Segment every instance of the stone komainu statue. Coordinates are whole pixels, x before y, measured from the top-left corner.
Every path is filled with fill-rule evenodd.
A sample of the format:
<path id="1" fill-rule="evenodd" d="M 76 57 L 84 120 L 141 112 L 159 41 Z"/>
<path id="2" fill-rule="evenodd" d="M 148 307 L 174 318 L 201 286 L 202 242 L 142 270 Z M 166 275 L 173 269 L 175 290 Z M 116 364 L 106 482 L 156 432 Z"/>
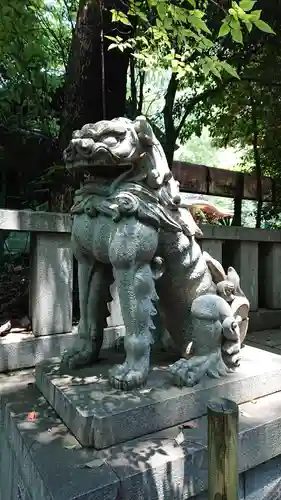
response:
<path id="1" fill-rule="evenodd" d="M 62 361 L 72 368 L 81 367 L 95 363 L 99 355 L 108 313 L 107 305 L 110 300 L 110 287 L 115 279 L 119 296 L 122 314 L 126 330 L 124 344 L 126 356 L 124 363 L 113 367 L 109 372 L 110 383 L 117 389 L 130 390 L 144 384 L 149 374 L 151 347 L 156 337 L 154 324 L 161 325 L 163 335 L 168 332 L 179 355 L 179 360 L 170 366 L 170 370 L 177 385 L 195 385 L 205 375 L 216 377 L 227 373 L 239 365 L 241 344 L 247 332 L 249 304 L 239 285 L 239 277 L 232 267 L 226 273 L 220 264 L 200 248 L 194 237 L 201 232 L 191 215 L 187 205 L 182 204 L 178 184 L 170 171 L 162 148 L 145 118 L 139 117 L 134 121 L 121 118 L 86 125 L 74 133 L 71 142 L 63 154 L 68 170 L 80 176 L 81 188 L 77 191 L 72 211 L 73 217 L 72 242 L 74 253 L 79 263 L 78 272 L 81 316 L 76 344 L 72 350 L 65 353 Z"/>

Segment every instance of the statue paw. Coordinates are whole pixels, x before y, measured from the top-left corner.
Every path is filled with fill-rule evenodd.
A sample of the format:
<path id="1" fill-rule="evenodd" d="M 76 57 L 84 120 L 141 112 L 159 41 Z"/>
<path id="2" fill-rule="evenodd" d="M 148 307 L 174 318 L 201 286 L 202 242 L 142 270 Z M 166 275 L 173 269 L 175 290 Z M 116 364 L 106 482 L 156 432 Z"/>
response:
<path id="1" fill-rule="evenodd" d="M 199 381 L 201 377 L 198 377 L 200 371 L 191 365 L 190 360 L 181 359 L 176 362 L 170 367 L 170 372 L 172 373 L 175 385 L 180 386 L 186 386 L 191 387 L 195 385 Z"/>
<path id="2" fill-rule="evenodd" d="M 126 362 L 123 364 L 114 366 L 109 372 L 109 380 L 111 384 L 115 389 L 120 390 L 128 391 L 142 387 L 146 383 L 149 371 L 145 368 L 139 368 L 135 369 L 129 368 Z"/>
<path id="3" fill-rule="evenodd" d="M 71 349 L 63 354 L 62 361 L 61 360 L 62 365 L 66 366 L 70 369 L 80 368 L 91 365 L 96 361 L 98 357 L 98 353 L 94 343 L 91 340 L 90 342 L 84 341 L 80 341 Z"/>
<path id="4" fill-rule="evenodd" d="M 204 376 L 207 375 L 213 378 L 217 378 L 226 374 L 226 369 L 224 364 L 221 359 L 220 353 L 217 351 L 207 355 L 195 356 L 189 359 L 181 359 L 176 362 L 170 367 L 170 372 L 173 374 L 174 382 L 177 386 L 186 386 L 191 387 L 199 383 Z"/>

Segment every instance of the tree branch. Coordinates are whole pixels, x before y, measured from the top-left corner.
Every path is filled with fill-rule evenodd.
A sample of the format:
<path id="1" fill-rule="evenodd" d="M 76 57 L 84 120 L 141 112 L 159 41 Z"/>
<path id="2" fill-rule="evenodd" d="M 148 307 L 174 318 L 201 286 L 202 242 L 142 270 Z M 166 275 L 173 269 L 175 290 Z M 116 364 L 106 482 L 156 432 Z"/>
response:
<path id="1" fill-rule="evenodd" d="M 183 127 L 188 116 L 196 105 L 207 98 L 212 97 L 227 85 L 230 81 L 230 80 L 222 82 L 219 86 L 210 88 L 204 90 L 204 91 L 199 94 L 197 94 L 190 99 L 189 100 L 185 106 L 185 110 L 183 115 L 178 126 L 175 131 L 176 135 L 176 139 L 178 137 Z"/>
<path id="2" fill-rule="evenodd" d="M 71 17 L 67 2 L 68 1 L 64 0 L 63 1 L 66 11 L 69 23 L 70 23 L 72 32 L 72 36 L 74 35 L 75 29 L 75 25 Z"/>

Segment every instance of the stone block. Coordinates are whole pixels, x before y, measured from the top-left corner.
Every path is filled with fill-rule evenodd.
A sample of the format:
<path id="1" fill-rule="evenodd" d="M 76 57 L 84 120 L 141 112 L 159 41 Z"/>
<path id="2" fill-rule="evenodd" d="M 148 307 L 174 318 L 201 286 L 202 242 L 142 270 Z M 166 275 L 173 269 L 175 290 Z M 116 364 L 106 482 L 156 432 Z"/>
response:
<path id="1" fill-rule="evenodd" d="M 3 431 L 16 458 L 17 463 L 21 465 L 20 478 L 22 482 L 31 492 L 30 500 L 114 500 L 131 500 L 135 498 L 139 500 L 207 500 L 206 492 L 207 486 L 207 416 L 186 423 L 182 431 L 177 426 L 100 451 L 81 447 L 37 389 L 28 378 L 23 382 L 18 373 L 7 376 L 0 376 L 1 387 L 5 386 L 5 395 L 0 398 L 1 412 L 4 417 Z M 240 405 L 239 444 L 240 500 L 244 498 L 245 477 L 248 473 L 259 474 L 259 465 L 281 454 L 280 426 L 281 422 L 281 392 L 254 401 Z M 254 481 L 248 482 L 248 492 L 255 495 L 245 500 L 277 500 L 278 497 L 259 498 L 260 484 L 254 491 Z M 29 409 L 36 409 L 36 420 L 28 421 Z M 0 498 L 6 486 L 0 482 Z M 178 436 L 183 431 L 183 439 Z"/>
<path id="2" fill-rule="evenodd" d="M 77 333 L 77 328 L 73 327 L 72 332 L 47 336 L 40 336 L 36 337 L 29 333 L 9 333 L 6 337 L 0 338 L 0 373 L 31 367 L 44 360 L 61 356 L 65 350 L 69 349 L 73 346 Z M 118 327 L 111 327 L 104 330 L 103 350 L 114 346 L 117 339 L 125 335 L 125 329 L 123 325 Z"/>
<path id="3" fill-rule="evenodd" d="M 258 287 L 259 264 L 258 253 L 258 243 L 251 241 L 242 241 L 238 243 L 232 243 L 226 246 L 228 254 L 227 259 L 227 265 L 234 267 L 240 276 L 241 287 L 249 301 L 251 311 L 256 311 L 258 307 L 259 292 Z"/>
<path id="4" fill-rule="evenodd" d="M 261 255 L 259 264 L 259 268 L 261 277 L 262 294 L 265 307 L 271 309 L 281 309 L 281 275 L 280 271 L 281 253 L 281 243 L 270 243 L 261 245 L 260 251 Z"/>
<path id="5" fill-rule="evenodd" d="M 39 211 L 23 210 L 14 210 L 0 209 L 0 230 L 33 232 L 36 233 L 40 232 L 63 233 L 70 233 L 72 226 L 72 219 L 70 214 Z"/>
<path id="6" fill-rule="evenodd" d="M 54 357 L 60 357 L 65 349 L 69 349 L 73 345 L 75 338 L 75 334 L 70 333 L 36 337 L 31 334 L 10 333 L 6 337 L 0 338 L 0 373 L 34 366 L 41 361 Z"/>
<path id="7" fill-rule="evenodd" d="M 51 361 L 36 366 L 36 382 L 37 386 L 78 440 L 84 446 L 90 446 L 100 449 L 173 426 L 205 414 L 207 402 L 216 397 L 225 397 L 233 400 L 239 404 L 277 391 L 281 389 L 281 356 L 247 346 L 242 351 L 242 359 L 240 368 L 226 377 L 218 379 L 206 378 L 193 388 L 172 386 L 171 376 L 167 368 L 172 361 L 168 353 L 163 353 L 163 358 L 158 358 L 149 376 L 146 387 L 142 390 L 127 392 L 116 391 L 109 386 L 107 379 L 108 367 L 117 362 L 122 361 L 122 355 L 106 352 L 98 364 L 87 369 L 61 374 L 59 365 Z"/>
<path id="8" fill-rule="evenodd" d="M 66 233 L 38 233 L 32 234 L 31 245 L 31 275 L 30 298 L 30 310 L 32 321 L 32 328 L 35 336 L 49 335 L 71 331 L 72 325 L 72 299 L 73 277 L 73 260 L 72 251 L 70 247 L 70 235 Z"/>
<path id="9" fill-rule="evenodd" d="M 250 470 L 245 473 L 245 496 L 246 500 L 281 500 L 281 456 L 278 456 Z"/>
<path id="10" fill-rule="evenodd" d="M 22 387 L 11 395 L 1 398 L 1 410 L 4 414 L 4 428 L 6 437 L 9 438 L 10 447 L 20 467 L 20 479 L 26 490 L 31 492 L 31 500 L 111 500 L 117 498 L 119 483 L 119 479 L 109 466 L 100 459 L 96 466 L 87 463 L 94 459 L 92 453 L 90 457 L 81 450 L 72 436 L 67 433 L 67 429 L 59 420 L 54 412 L 44 401 L 34 386 Z M 18 498 L 15 496 L 6 496 L 6 482 L 0 482 L 0 489 L 4 496 L 5 500 Z M 33 422 L 28 420 L 28 414 L 34 407 L 36 411 L 36 418 Z M 9 483 L 14 488 L 15 483 L 12 478 Z"/>

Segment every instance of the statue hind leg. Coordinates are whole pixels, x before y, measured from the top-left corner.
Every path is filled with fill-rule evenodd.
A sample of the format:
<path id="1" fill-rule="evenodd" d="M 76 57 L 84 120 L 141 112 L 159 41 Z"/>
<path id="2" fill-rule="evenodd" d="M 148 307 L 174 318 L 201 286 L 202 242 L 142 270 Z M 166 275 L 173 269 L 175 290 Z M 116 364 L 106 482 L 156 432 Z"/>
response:
<path id="1" fill-rule="evenodd" d="M 109 289 L 113 279 L 111 266 L 104 265 L 85 255 L 77 249 L 74 249 L 78 262 L 79 306 L 80 304 L 80 320 L 78 328 L 78 336 L 72 349 L 65 353 L 61 362 L 72 369 L 90 365 L 96 361 L 99 355 L 103 340 L 103 333 L 104 329 L 107 325 L 106 319 L 109 315 L 107 304 L 110 300 L 110 293 Z"/>
<path id="2" fill-rule="evenodd" d="M 238 322 L 234 316 L 231 308 L 227 302 L 219 296 L 211 294 L 206 294 L 195 299 L 192 305 L 191 312 L 192 336 L 193 343 L 192 348 L 192 356 L 188 359 L 183 358 L 179 360 L 171 366 L 170 370 L 173 375 L 176 385 L 183 386 L 192 386 L 198 383 L 206 375 L 215 378 L 225 375 L 231 370 L 239 366 L 241 345 L 240 338 L 240 331 Z"/>
<path id="3" fill-rule="evenodd" d="M 153 302 L 157 298 L 154 281 L 154 276 L 151 265 L 157 246 L 158 239 L 156 230 L 141 223 L 133 218 L 120 222 L 110 247 L 110 257 L 113 267 L 115 280 L 119 296 L 122 314 L 126 331 L 124 343 L 126 358 L 124 363 L 113 367 L 109 372 L 109 378 L 111 383 L 116 389 L 129 390 L 142 386 L 147 380 L 150 364 L 150 351 L 153 341 L 151 330 L 154 326 L 151 318 L 156 312 Z"/>

